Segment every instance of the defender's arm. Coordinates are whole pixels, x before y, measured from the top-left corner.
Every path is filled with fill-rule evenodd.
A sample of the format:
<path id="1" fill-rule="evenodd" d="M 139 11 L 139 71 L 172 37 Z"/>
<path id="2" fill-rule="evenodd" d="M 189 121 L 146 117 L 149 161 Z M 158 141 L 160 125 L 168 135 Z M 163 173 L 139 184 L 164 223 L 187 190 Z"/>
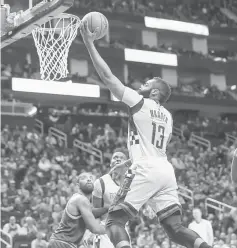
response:
<path id="1" fill-rule="evenodd" d="M 99 179 L 97 179 L 94 184 L 94 189 L 92 195 L 92 203 L 93 205 L 92 212 L 96 219 L 100 217 L 106 213 L 108 212 L 108 207 L 103 205 L 103 195 L 101 185 Z"/>
<path id="2" fill-rule="evenodd" d="M 78 200 L 78 204 L 77 204 L 82 216 L 85 223 L 87 227 L 92 233 L 99 234 L 106 234 L 106 230 L 105 230 L 104 226 L 103 226 L 99 224 L 98 223 L 93 214 L 92 211 L 89 200 L 85 198 L 81 197 Z"/>
<path id="3" fill-rule="evenodd" d="M 108 208 L 106 207 L 98 207 L 100 208 L 95 207 L 97 208 L 92 208 L 92 212 L 95 218 L 99 218 L 108 212 Z"/>
<path id="4" fill-rule="evenodd" d="M 99 179 L 97 179 L 94 184 L 94 189 L 92 195 L 92 203 L 94 208 L 98 208 L 103 207 L 103 196 L 101 185 Z"/>

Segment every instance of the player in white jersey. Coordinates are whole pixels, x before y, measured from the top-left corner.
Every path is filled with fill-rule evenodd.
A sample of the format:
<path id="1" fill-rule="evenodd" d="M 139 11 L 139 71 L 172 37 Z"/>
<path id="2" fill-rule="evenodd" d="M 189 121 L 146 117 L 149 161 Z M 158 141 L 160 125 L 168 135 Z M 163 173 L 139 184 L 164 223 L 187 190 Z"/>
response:
<path id="1" fill-rule="evenodd" d="M 154 78 L 148 81 L 142 86 L 138 92 L 124 86 L 121 82 L 112 72 L 100 55 L 94 45 L 97 30 L 92 34 L 88 28 L 88 24 L 85 20 L 80 27 L 80 31 L 95 68 L 100 77 L 103 82 L 115 96 L 129 107 L 130 113 L 128 139 L 128 145 L 129 151 L 133 164 L 127 173 L 123 183 L 120 188 L 109 211 L 106 225 L 108 236 L 116 248 L 130 248 L 130 244 L 129 237 L 125 229 L 125 225 L 129 219 L 134 217 L 145 203 L 149 203 L 157 215 L 161 224 L 166 231 L 171 240 L 183 246 L 190 248 L 206 248 L 210 246 L 200 238 L 201 237 L 191 230 L 182 226 L 181 217 L 181 206 L 178 199 L 177 188 L 177 184 L 173 167 L 167 160 L 166 151 L 167 144 L 171 138 L 172 130 L 172 115 L 162 105 L 169 99 L 171 92 L 170 85 L 160 78 Z"/>
<path id="2" fill-rule="evenodd" d="M 92 194 L 92 197 L 93 205 L 96 209 L 98 205 L 99 206 L 101 207 L 105 205 L 111 205 L 118 191 L 120 186 L 123 181 L 124 175 L 127 169 L 124 165 L 123 167 L 119 167 L 119 168 L 110 173 L 110 172 L 104 175 L 95 181 L 94 186 L 94 190 Z M 123 163 L 128 159 L 128 155 L 126 155 L 126 152 L 121 149 L 117 149 L 113 154 L 111 160 L 110 167 L 113 168 Z M 109 238 L 107 235 L 99 235 L 101 236 L 96 235 L 94 239 L 94 247 L 99 248 L 114 248 L 114 247 Z M 102 226 L 106 224 L 107 213 L 100 218 Z"/>

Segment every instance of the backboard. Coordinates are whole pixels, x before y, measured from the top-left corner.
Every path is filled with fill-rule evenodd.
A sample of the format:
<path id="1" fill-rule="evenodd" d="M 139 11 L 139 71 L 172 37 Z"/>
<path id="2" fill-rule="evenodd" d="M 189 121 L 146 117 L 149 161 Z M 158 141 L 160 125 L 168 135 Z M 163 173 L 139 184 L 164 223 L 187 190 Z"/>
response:
<path id="1" fill-rule="evenodd" d="M 28 5 L 26 0 L 9 0 L 5 2 L 5 3 L 9 4 L 8 6 L 4 5 L 3 1 L 1 1 L 1 49 L 8 45 L 30 34 L 31 34 L 32 30 L 50 20 L 68 9 L 73 6 L 74 0 L 29 0 Z M 10 5 L 10 12 L 14 11 L 21 11 L 14 14 L 8 15 L 9 9 L 9 5 Z"/>

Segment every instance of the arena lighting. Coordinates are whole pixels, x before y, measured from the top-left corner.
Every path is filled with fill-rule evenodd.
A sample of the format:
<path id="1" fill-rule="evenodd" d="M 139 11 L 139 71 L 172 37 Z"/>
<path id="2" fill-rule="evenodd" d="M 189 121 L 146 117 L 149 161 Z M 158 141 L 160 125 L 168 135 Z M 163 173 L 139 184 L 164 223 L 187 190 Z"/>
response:
<path id="1" fill-rule="evenodd" d="M 23 92 L 36 93 L 48 94 L 61 95 L 76 96 L 89 97 L 99 98 L 100 96 L 100 87 L 97 85 L 90 85 L 86 84 L 72 83 L 72 81 L 62 82 L 37 80 L 18 78 L 12 78 L 12 90 L 15 91 Z"/>
<path id="2" fill-rule="evenodd" d="M 35 106 L 31 106 L 33 107 L 28 111 L 28 116 L 32 116 L 31 117 L 35 115 L 37 112 L 37 108 Z"/>
<path id="3" fill-rule="evenodd" d="M 233 85 L 229 88 L 232 90 L 236 90 L 237 86 L 235 85 Z"/>
<path id="4" fill-rule="evenodd" d="M 209 36 L 209 30 L 207 26 L 205 25 L 198 24 L 185 22 L 170 20 L 166 19 L 162 19 L 158 18 L 150 17 L 145 16 L 144 18 L 145 26 L 149 28 L 153 28 L 158 29 L 167 30 L 179 32 L 189 33 L 197 35 L 208 36 Z"/>
<path id="5" fill-rule="evenodd" d="M 208 92 L 209 91 L 208 88 L 206 88 L 203 93 L 206 95 Z"/>
<path id="6" fill-rule="evenodd" d="M 174 54 L 162 53 L 157 52 L 140 50 L 125 48 L 124 51 L 125 56 L 125 60 L 128 61 L 144 63 L 157 64 L 161 65 L 172 66 L 177 67 L 178 64 L 177 55 Z"/>

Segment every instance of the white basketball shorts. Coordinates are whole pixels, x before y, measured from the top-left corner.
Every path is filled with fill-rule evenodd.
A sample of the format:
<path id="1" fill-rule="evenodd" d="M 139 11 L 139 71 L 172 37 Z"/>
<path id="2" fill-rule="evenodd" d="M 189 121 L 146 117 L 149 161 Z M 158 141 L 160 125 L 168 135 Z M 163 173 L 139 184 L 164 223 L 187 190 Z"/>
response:
<path id="1" fill-rule="evenodd" d="M 136 162 L 132 166 L 135 175 L 132 180 L 129 189 L 128 189 L 122 185 L 109 211 L 111 212 L 116 210 L 123 209 L 131 218 L 136 216 L 141 207 L 146 203 L 148 203 L 157 215 L 160 221 L 177 211 L 181 212 L 181 206 L 179 201 L 178 196 L 177 190 L 178 188 L 173 167 L 166 158 L 158 158 L 154 159 Z"/>

